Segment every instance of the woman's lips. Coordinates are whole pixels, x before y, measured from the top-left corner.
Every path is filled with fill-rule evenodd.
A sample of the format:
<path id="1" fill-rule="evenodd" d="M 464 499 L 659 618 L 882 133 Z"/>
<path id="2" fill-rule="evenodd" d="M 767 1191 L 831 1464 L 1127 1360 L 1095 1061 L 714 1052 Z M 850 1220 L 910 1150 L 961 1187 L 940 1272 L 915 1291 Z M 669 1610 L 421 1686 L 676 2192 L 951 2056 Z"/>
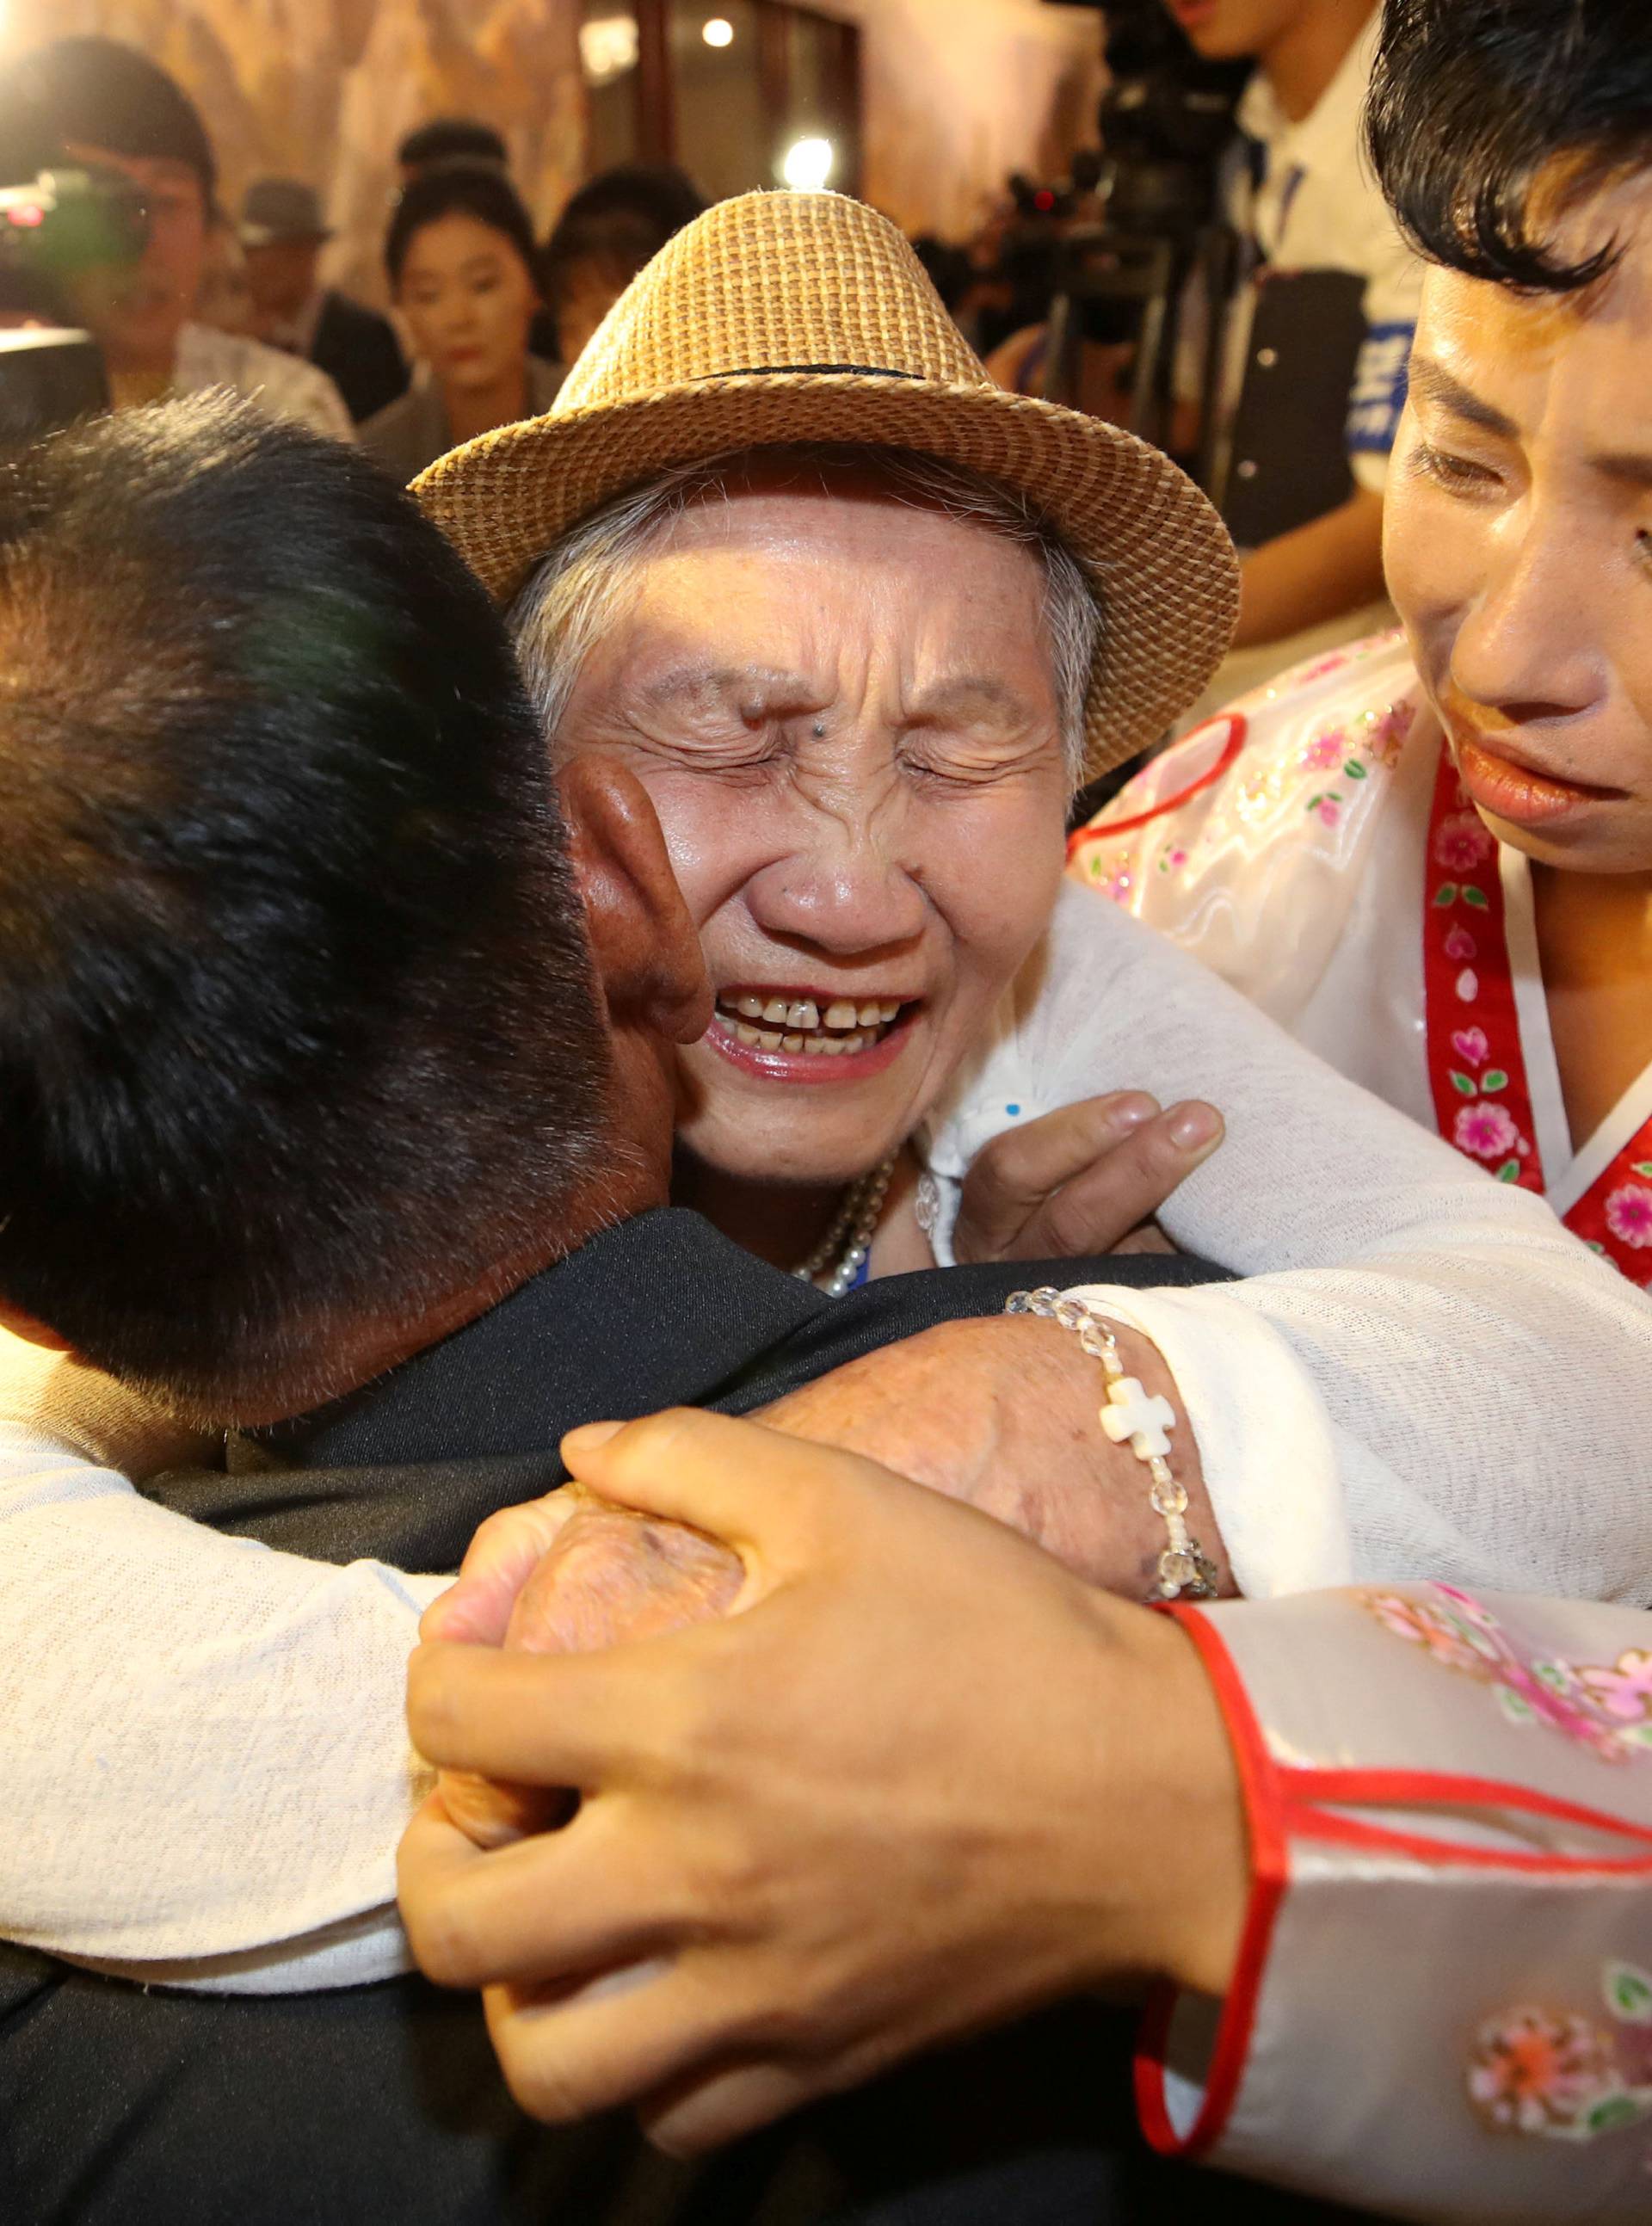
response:
<path id="1" fill-rule="evenodd" d="M 748 1019 L 739 1011 L 739 999 L 722 996 L 703 1041 L 733 1065 L 765 1079 L 785 1083 L 849 1083 L 866 1079 L 886 1070 L 904 1050 L 918 1006 L 907 1001 L 859 1000 L 858 1009 L 894 1008 L 896 1017 L 886 1024 L 880 1018 L 861 1026 L 829 1030 L 823 1025 L 809 1027 L 800 1014 L 797 1025 Z M 807 1010 L 821 1021 L 823 1007 L 810 1001 Z M 846 1003 L 824 1008 L 836 1014 L 849 1008 Z M 829 1034 L 829 1048 L 819 1047 Z M 793 1000 L 792 1012 L 804 1001 Z"/>
<path id="2" fill-rule="evenodd" d="M 1515 825 L 1535 826 L 1550 823 L 1586 805 L 1619 800 L 1622 792 L 1566 781 L 1496 753 L 1482 740 L 1458 730 L 1454 736 L 1458 775 L 1475 802 L 1494 816 Z"/>

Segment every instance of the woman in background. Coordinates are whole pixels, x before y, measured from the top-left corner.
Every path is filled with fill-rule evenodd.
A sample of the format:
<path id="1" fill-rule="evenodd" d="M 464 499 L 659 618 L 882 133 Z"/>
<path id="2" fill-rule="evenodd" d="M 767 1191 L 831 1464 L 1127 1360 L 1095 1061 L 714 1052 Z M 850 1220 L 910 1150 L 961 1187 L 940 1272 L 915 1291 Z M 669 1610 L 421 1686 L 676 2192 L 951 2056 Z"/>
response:
<path id="1" fill-rule="evenodd" d="M 539 302 L 531 220 L 513 188 L 497 169 L 450 164 L 414 179 L 397 201 L 386 238 L 385 256 L 395 304 L 406 323 L 419 363 L 409 392 L 366 421 L 359 432 L 363 446 L 403 482 L 451 448 L 501 425 L 543 413 L 562 383 L 562 367 L 530 353 L 529 334 Z"/>
<path id="2" fill-rule="evenodd" d="M 1198 957 L 1339 1071 L 1423 1123 L 1500 1180 L 1543 1194 L 1571 1229 L 1642 1289 L 1652 1290 L 1652 433 L 1645 370 L 1652 340 L 1652 63 L 1636 0 L 1596 0 L 1559 44 L 1548 0 L 1389 12 L 1369 122 L 1374 163 L 1394 213 L 1429 261 L 1385 517 L 1386 576 L 1405 632 L 1318 657 L 1239 700 L 1150 764 L 1074 840 L 1071 870 Z"/>
<path id="3" fill-rule="evenodd" d="M 559 360 L 570 366 L 631 280 L 677 232 L 702 213 L 707 204 L 689 177 L 673 166 L 621 165 L 600 172 L 572 194 L 546 239 L 540 258 L 544 292 L 555 325 Z"/>

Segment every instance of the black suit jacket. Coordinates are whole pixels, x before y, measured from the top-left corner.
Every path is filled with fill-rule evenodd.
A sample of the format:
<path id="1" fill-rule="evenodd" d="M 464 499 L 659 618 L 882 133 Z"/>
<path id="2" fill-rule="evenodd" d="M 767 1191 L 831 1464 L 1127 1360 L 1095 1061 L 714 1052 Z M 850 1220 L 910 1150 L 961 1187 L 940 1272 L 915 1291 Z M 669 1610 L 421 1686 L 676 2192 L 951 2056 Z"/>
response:
<path id="1" fill-rule="evenodd" d="M 393 327 L 387 318 L 330 289 L 326 294 L 309 352 L 309 360 L 332 378 L 342 395 L 353 418 L 358 424 L 398 398 L 407 390 L 410 376 Z"/>
<path id="2" fill-rule="evenodd" d="M 1185 2177 L 1147 2160 L 1130 2124 L 1127 2020 L 1079 2007 L 929 2061 L 696 2166 L 671 2164 L 647 2149 L 623 2115 L 559 2132 L 532 2126 L 506 2096 L 475 2004 L 410 1979 L 330 1994 L 254 1998 L 150 1993 L 16 1949 L 0 1950 L 0 2221 L 21 2226 L 464 2226 L 551 2220 L 588 2226 L 797 2226 L 829 2218 L 992 2226 L 1013 2220 L 1172 2217 Z M 467 1328 L 344 1402 L 272 1433 L 226 1471 L 165 1479 L 156 1495 L 193 1517 L 324 1560 L 371 1554 L 410 1568 L 454 1566 L 483 1516 L 562 1480 L 556 1438 L 575 1421 L 688 1402 L 744 1412 L 860 1353 L 950 1317 L 998 1312 L 1009 1289 L 1085 1269 L 985 1267 L 886 1280 L 836 1302 L 755 1261 L 691 1214 L 662 1211 L 606 1233 Z M 1195 1262 L 1122 1260 L 1095 1270 L 1110 1281 L 1191 1282 L 1220 1272 Z"/>

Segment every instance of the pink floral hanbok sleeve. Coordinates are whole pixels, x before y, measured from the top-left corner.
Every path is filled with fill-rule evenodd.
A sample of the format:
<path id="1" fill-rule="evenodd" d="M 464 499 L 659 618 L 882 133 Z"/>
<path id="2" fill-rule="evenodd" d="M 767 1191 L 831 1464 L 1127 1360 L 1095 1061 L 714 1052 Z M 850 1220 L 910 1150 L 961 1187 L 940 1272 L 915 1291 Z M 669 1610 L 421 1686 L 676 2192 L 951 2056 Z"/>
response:
<path id="1" fill-rule="evenodd" d="M 1167 1995 L 1150 2011 L 1138 2064 L 1138 2096 L 1147 2134 L 1162 2149 L 1400 2218 L 1472 2222 L 1652 2221 L 1652 1614 L 1631 1608 L 1406 1584 L 1174 1611 L 1199 1649 L 1222 1701 L 1244 1784 L 1255 1879 L 1239 1968 L 1223 2006 Z"/>
<path id="2" fill-rule="evenodd" d="M 1395 798 L 1430 777 L 1438 735 L 1421 714 L 1421 692 L 1401 636 L 1391 633 L 1320 655 L 1249 692 L 1154 758 L 1070 841 L 1068 873 L 1170 937 L 1286 1027 L 1293 1027 L 1313 996 L 1343 936 Z M 1423 760 L 1407 745 L 1424 740 Z"/>

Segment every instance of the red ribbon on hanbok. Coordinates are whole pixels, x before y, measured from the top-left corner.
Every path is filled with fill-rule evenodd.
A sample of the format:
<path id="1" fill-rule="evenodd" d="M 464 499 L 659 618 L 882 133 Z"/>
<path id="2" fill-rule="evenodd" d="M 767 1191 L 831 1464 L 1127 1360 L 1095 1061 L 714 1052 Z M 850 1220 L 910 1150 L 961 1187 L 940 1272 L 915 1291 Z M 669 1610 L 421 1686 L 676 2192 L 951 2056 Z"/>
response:
<path id="1" fill-rule="evenodd" d="M 1440 1135 L 1460 1152 L 1504 1180 L 1541 1194 L 1545 1186 L 1514 991 L 1496 842 L 1480 819 L 1443 745 L 1428 827 L 1424 889 L 1423 952 L 1428 1078 Z M 1652 1284 L 1652 1123 L 1650 1119 L 1631 1137 L 1591 1187 L 1562 1217 L 1566 1225 L 1641 1288 Z"/>

